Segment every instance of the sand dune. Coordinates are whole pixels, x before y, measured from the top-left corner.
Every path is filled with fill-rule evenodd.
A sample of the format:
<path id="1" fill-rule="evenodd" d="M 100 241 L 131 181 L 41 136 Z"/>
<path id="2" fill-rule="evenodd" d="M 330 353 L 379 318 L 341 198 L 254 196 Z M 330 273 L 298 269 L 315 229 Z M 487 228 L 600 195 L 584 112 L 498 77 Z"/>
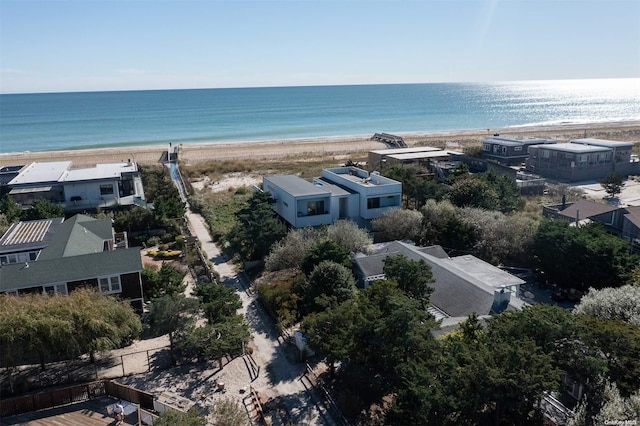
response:
<path id="1" fill-rule="evenodd" d="M 209 160 L 231 160 L 254 159 L 262 160 L 314 158 L 325 156 L 342 157 L 362 155 L 370 150 L 386 148 L 384 144 L 370 140 L 371 135 L 329 137 L 287 140 L 261 141 L 218 142 L 179 145 L 179 158 L 187 165 Z M 409 146 L 425 145 L 460 150 L 468 146 L 479 145 L 482 138 L 495 133 L 512 136 L 539 136 L 555 138 L 560 142 L 575 138 L 589 137 L 615 140 L 640 142 L 640 121 L 629 122 L 599 123 L 574 125 L 531 126 L 491 129 L 480 129 L 428 132 L 405 133 L 401 134 Z M 168 147 L 164 145 L 143 146 L 38 152 L 29 152 L 0 154 L 0 166 L 23 164 L 34 162 L 72 160 L 75 167 L 83 167 L 102 163 L 132 160 L 142 164 L 157 164 Z"/>

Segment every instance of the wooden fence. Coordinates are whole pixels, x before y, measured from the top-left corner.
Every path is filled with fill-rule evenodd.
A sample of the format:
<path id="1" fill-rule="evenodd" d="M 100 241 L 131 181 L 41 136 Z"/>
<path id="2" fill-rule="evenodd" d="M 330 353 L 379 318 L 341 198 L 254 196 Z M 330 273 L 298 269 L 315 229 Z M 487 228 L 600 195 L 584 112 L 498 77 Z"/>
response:
<path id="1" fill-rule="evenodd" d="M 154 398 L 153 394 L 136 389 L 132 387 L 109 381 L 105 381 L 105 386 L 106 394 L 132 403 L 138 404 L 142 409 L 153 410 L 154 408 L 153 402 Z"/>
<path id="2" fill-rule="evenodd" d="M 41 392 L 20 397 L 0 400 L 0 418 L 36 411 L 89 400 L 97 397 L 106 395 L 137 404 L 143 409 L 153 410 L 153 403 L 154 395 L 140 390 L 109 381 L 97 381 L 79 385 L 57 389 L 45 392 Z"/>

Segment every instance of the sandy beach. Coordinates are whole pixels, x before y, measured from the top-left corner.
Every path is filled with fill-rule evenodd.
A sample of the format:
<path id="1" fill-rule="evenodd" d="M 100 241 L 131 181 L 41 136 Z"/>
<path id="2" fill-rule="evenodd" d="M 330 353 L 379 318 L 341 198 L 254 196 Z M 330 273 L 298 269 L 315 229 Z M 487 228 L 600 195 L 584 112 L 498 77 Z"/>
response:
<path id="1" fill-rule="evenodd" d="M 367 151 L 386 148 L 383 143 L 370 140 L 374 132 L 369 135 L 328 137 L 288 140 L 225 142 L 216 142 L 179 145 L 179 158 L 186 166 L 205 161 L 239 160 L 248 159 L 259 160 L 294 159 L 327 157 L 344 158 L 365 156 Z M 459 130 L 434 132 L 400 133 L 408 146 L 431 146 L 454 150 L 460 150 L 469 146 L 479 145 L 482 138 L 495 133 L 507 136 L 524 137 L 535 136 L 555 138 L 560 142 L 565 142 L 571 139 L 588 137 L 621 141 L 631 141 L 640 143 L 640 121 L 624 122 L 542 126 L 528 126 L 504 128 Z M 84 167 L 102 163 L 132 160 L 142 165 L 157 164 L 169 146 L 163 145 L 143 146 L 74 150 L 10 153 L 0 154 L 0 166 L 23 164 L 34 162 L 72 160 L 74 167 Z"/>

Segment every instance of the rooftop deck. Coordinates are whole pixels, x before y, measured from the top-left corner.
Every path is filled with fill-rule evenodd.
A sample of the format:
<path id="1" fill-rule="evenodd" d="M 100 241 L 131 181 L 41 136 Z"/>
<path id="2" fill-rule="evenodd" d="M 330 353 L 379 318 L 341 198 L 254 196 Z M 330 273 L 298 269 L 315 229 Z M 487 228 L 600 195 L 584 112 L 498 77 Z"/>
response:
<path id="1" fill-rule="evenodd" d="M 103 396 L 86 401 L 49 409 L 8 417 L 0 419 L 0 426 L 18 425 L 31 426 L 102 426 L 109 425 L 114 426 L 118 424 L 115 419 L 107 416 L 106 407 L 113 404 L 118 401 L 115 397 Z M 121 425 L 138 425 L 138 411 L 131 412 L 131 408 L 126 406 L 125 409 L 126 416 L 124 422 L 118 423 Z"/>

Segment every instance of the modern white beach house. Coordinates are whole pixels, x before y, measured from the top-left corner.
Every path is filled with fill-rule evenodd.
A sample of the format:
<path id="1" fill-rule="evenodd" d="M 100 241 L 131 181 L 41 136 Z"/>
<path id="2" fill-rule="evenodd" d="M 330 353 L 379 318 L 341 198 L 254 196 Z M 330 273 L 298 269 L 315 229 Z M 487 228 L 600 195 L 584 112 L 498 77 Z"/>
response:
<path id="1" fill-rule="evenodd" d="M 350 219 L 361 224 L 379 216 L 389 209 L 401 207 L 402 197 L 402 184 L 392 179 L 351 166 L 324 169 L 321 176 L 309 181 L 294 175 L 282 175 L 263 177 L 263 190 L 271 195 L 275 201 L 273 209 L 294 228 L 312 227 L 331 224 L 340 219 Z"/>
<path id="2" fill-rule="evenodd" d="M 67 212 L 136 205 L 145 205 L 144 191 L 141 177 L 136 163 L 131 161 L 119 163 L 98 164 L 94 167 L 86 168 L 72 168 L 72 161 L 60 161 L 56 162 L 34 162 L 15 171 L 6 184 L 10 196 L 19 204 L 26 207 L 32 204 L 36 199 L 45 199 L 63 206 Z"/>

